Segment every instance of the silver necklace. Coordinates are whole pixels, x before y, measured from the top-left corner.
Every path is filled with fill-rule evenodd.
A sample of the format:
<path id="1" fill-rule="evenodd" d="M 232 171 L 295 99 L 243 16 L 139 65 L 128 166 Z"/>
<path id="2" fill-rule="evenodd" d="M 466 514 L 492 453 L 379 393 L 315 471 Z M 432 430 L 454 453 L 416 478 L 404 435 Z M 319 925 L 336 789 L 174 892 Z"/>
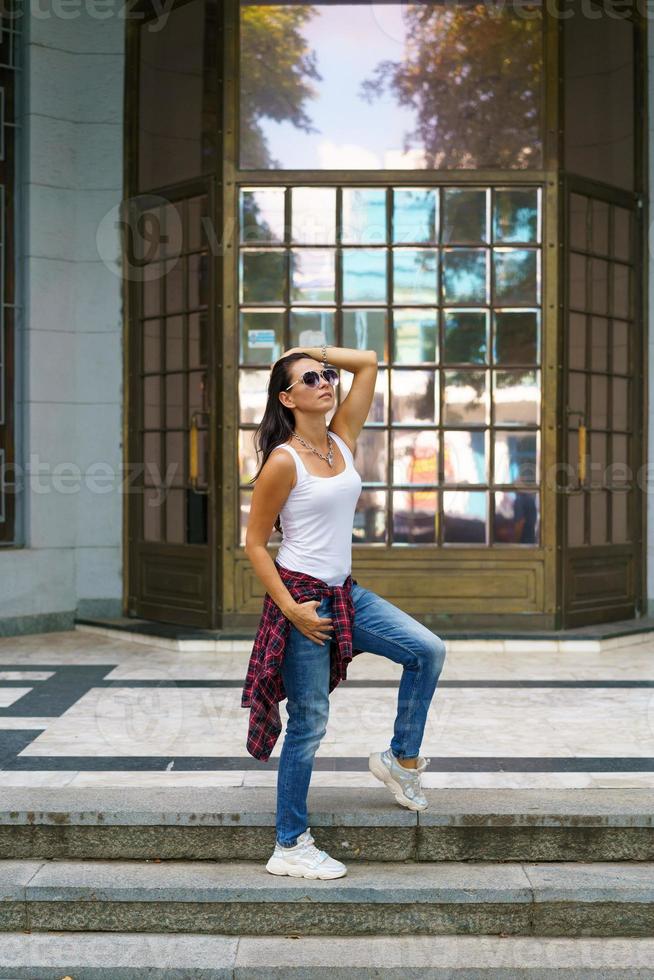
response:
<path id="1" fill-rule="evenodd" d="M 327 431 L 327 438 L 329 446 L 327 457 L 321 453 L 314 447 L 309 444 L 304 440 L 295 432 L 293 432 L 293 436 L 299 440 L 304 446 L 316 454 L 322 459 L 327 461 L 330 467 L 333 467 L 333 440 Z"/>

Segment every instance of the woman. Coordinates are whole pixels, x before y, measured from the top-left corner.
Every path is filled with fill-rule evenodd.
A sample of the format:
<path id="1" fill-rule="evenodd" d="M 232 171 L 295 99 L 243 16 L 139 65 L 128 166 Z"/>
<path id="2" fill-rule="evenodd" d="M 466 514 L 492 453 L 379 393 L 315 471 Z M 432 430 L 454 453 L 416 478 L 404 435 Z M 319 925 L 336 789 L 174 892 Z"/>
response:
<path id="1" fill-rule="evenodd" d="M 288 350 L 272 367 L 265 413 L 255 435 L 258 451 L 264 453 L 252 496 L 245 550 L 265 590 L 264 609 L 248 669 L 241 706 L 251 706 L 248 750 L 259 759 L 267 759 L 281 729 L 277 702 L 287 696 L 288 723 L 278 766 L 275 850 L 265 867 L 273 874 L 310 878 L 337 878 L 347 873 L 346 866 L 315 847 L 307 822 L 307 797 L 315 752 L 326 731 L 330 691 L 345 675 L 351 657 L 363 651 L 379 654 L 403 665 L 393 737 L 388 749 L 369 755 L 370 771 L 387 786 L 400 804 L 415 811 L 427 808 L 419 777 L 430 760 L 418 756 L 429 706 L 443 665 L 445 649 L 442 639 L 395 606 L 351 578 L 351 546 L 354 515 L 362 484 L 354 465 L 355 444 L 372 404 L 377 372 L 376 352 L 329 347 L 330 369 L 324 347 Z M 334 407 L 337 368 L 353 372 L 353 385 L 327 427 L 325 415 Z M 273 526 L 284 534 L 275 562 L 266 547 Z"/>

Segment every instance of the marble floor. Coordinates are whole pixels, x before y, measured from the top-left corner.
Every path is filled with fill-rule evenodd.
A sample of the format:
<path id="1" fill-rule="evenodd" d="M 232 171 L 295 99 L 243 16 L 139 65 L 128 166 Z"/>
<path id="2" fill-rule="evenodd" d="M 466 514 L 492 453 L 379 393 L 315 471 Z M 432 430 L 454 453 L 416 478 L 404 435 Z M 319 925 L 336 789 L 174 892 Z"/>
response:
<path id="1" fill-rule="evenodd" d="M 249 710 L 240 706 L 241 691 L 252 642 L 225 641 L 218 651 L 177 651 L 162 645 L 78 628 L 72 631 L 0 638 L 0 785 L 171 785 L 274 786 L 283 732 L 267 764 L 250 757 L 245 746 Z M 422 779 L 424 787 L 654 787 L 654 637 L 605 649 L 543 649 L 518 640 L 495 648 L 469 641 L 449 642 L 445 667 L 431 707 L 420 752 L 432 760 Z M 329 727 L 315 757 L 313 786 L 379 786 L 367 769 L 368 752 L 387 747 L 392 732 L 401 667 L 381 656 L 363 652 L 350 663 L 348 678 L 331 693 Z M 286 720 L 285 701 L 281 704 L 282 722 Z"/>

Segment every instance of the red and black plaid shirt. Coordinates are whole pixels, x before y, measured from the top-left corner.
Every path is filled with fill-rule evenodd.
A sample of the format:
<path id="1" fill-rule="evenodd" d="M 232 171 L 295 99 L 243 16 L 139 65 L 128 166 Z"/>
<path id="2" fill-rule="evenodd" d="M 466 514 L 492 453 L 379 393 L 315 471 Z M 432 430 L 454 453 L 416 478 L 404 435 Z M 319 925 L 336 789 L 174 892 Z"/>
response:
<path id="1" fill-rule="evenodd" d="M 281 669 L 290 623 L 267 592 L 264 598 L 263 610 L 249 663 L 241 701 L 241 707 L 251 707 L 246 745 L 249 753 L 256 758 L 267 762 L 282 729 L 278 702 L 287 697 L 283 683 Z M 320 600 L 331 595 L 333 599 L 331 617 L 335 636 L 330 642 L 330 672 L 329 693 L 346 675 L 347 667 L 353 656 L 364 651 L 352 648 L 354 608 L 350 587 L 356 582 L 349 574 L 342 586 L 330 586 L 313 576 L 284 568 L 275 562 L 279 574 L 294 600 L 299 603 L 311 600 Z"/>

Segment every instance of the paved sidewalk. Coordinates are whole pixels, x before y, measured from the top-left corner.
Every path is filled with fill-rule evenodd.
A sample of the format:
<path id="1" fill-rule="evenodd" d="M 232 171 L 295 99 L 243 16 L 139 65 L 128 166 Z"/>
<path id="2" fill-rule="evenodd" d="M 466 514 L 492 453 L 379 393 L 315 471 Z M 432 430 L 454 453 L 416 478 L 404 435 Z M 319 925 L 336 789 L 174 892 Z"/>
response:
<path id="1" fill-rule="evenodd" d="M 241 689 L 252 642 L 231 641 L 213 652 L 174 651 L 161 645 L 79 630 L 0 638 L 0 786 L 77 786 L 108 785 L 274 787 L 283 732 L 267 764 L 250 757 L 245 748 L 248 710 L 240 706 Z M 551 649 L 516 640 L 497 649 L 470 641 L 449 644 L 446 664 L 430 713 L 421 751 L 432 760 L 422 780 L 426 788 L 654 787 L 654 638 L 601 652 Z M 368 752 L 386 747 L 391 738 L 401 667 L 382 657 L 363 652 L 350 664 L 348 679 L 331 693 L 329 727 L 316 756 L 312 786 L 380 787 L 367 769 Z"/>

